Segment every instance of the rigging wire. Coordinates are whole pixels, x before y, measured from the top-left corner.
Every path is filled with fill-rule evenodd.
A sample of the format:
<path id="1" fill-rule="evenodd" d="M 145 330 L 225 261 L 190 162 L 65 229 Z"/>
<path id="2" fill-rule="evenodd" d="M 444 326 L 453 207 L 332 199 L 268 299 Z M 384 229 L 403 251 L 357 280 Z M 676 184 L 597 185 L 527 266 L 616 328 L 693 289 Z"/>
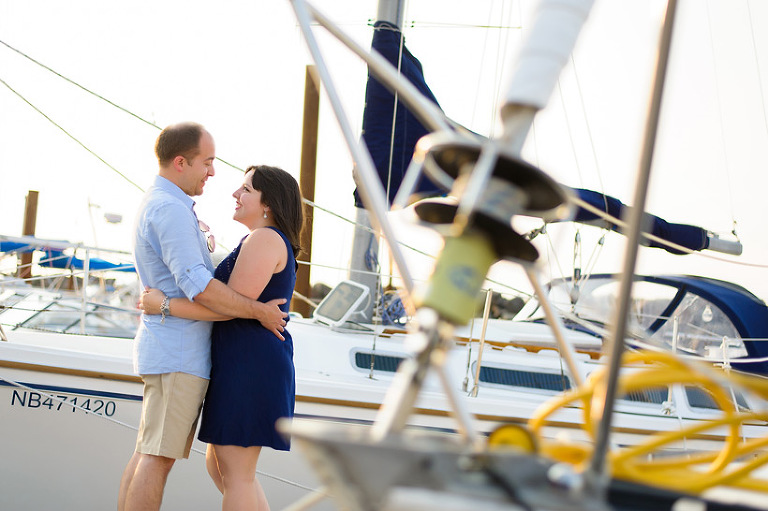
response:
<path id="1" fill-rule="evenodd" d="M 490 34 L 487 30 L 484 34 L 482 49 L 480 54 L 481 56 L 481 65 L 480 72 L 477 73 L 477 79 L 475 87 L 474 101 L 472 111 L 472 115 L 470 121 L 473 126 L 475 122 L 475 116 L 478 109 L 478 104 L 480 95 L 479 93 L 482 81 L 482 70 L 484 63 L 484 57 L 486 54 Z M 488 22 L 490 23 L 492 12 L 492 6 L 488 13 Z"/>
<path id="2" fill-rule="evenodd" d="M 584 186 L 584 177 L 582 173 L 582 169 L 576 149 L 576 144 L 573 135 L 574 131 L 572 127 L 568 113 L 567 104 L 564 97 L 561 79 L 558 77 L 557 85 L 558 96 L 560 100 L 571 152 L 579 179 L 582 186 Z M 581 283 L 581 267 L 580 263 L 581 247 L 581 230 L 580 226 L 576 225 L 576 232 L 574 236 L 573 250 L 572 269 L 573 280 L 571 286 L 572 300 L 574 305 L 578 298 L 578 289 Z M 565 276 L 558 260 L 558 268 L 560 271 L 560 278 Z"/>
<path id="3" fill-rule="evenodd" d="M 410 28 L 468 28 L 491 29 L 496 29 L 508 31 L 511 30 L 516 30 L 522 28 L 520 25 L 491 25 L 490 23 L 486 25 L 474 24 L 448 23 L 414 21 L 416 20 L 410 22 Z"/>
<path id="4" fill-rule="evenodd" d="M 732 222 L 734 236 L 736 232 L 736 222 L 733 198 L 733 193 L 731 181 L 731 168 L 725 143 L 723 128 L 724 121 L 723 118 L 723 106 L 719 83 L 717 79 L 718 73 L 717 59 L 715 54 L 714 35 L 712 29 L 712 15 L 709 1 L 706 2 L 707 22 L 707 26 L 709 34 L 709 48 L 711 53 L 713 69 L 715 77 L 714 82 L 716 100 L 719 123 L 718 122 L 720 145 L 722 156 L 724 161 L 726 182 L 728 190 L 728 199 Z"/>
<path id="5" fill-rule="evenodd" d="M 558 78 L 557 83 L 557 89 L 562 107 L 564 120 L 569 142 L 569 146 L 579 178 L 580 183 L 584 184 L 584 178 L 582 174 L 582 168 L 576 149 L 576 143 L 573 135 L 575 131 L 570 121 L 570 117 L 568 114 L 567 103 L 564 97 L 561 78 Z"/>
<path id="6" fill-rule="evenodd" d="M 37 65 L 50 72 L 62 79 L 112 106 L 144 123 L 161 131 L 162 128 L 154 123 L 115 103 L 101 95 L 72 80 L 53 69 L 5 42 L 0 39 L 1 44 Z M 103 159 L 91 151 L 76 139 L 75 139 L 28 101 L 11 88 L 13 92 L 57 127 L 63 131 L 100 160 L 106 164 Z M 216 156 L 216 160 L 244 173 L 243 169 Z M 108 167 L 123 177 L 143 192 L 143 189 L 131 181 L 113 167 L 107 164 Z M 6 87 L 10 88 L 4 81 L 3 83 Z"/>
<path id="7" fill-rule="evenodd" d="M 582 90 L 581 83 L 579 76 L 578 69 L 574 55 L 572 52 L 570 57 L 576 86 L 577 94 L 579 98 L 583 117 L 584 117 L 587 136 L 592 153 L 595 167 L 595 171 L 600 187 L 599 191 L 602 193 L 606 209 L 608 209 L 607 198 L 605 192 L 605 188 L 594 138 L 592 132 L 591 125 L 587 111 L 584 94 Z"/>
<path id="8" fill-rule="evenodd" d="M 9 49 L 59 77 L 60 78 L 105 102 L 144 123 L 154 127 L 160 129 L 157 125 L 122 107 L 114 103 L 108 99 L 92 91 L 78 83 L 72 80 L 14 47 L 5 42 L 0 39 L 0 43 Z"/>
<path id="9" fill-rule="evenodd" d="M 143 192 L 144 189 L 106 161 L 77 138 L 56 122 L 34 105 L 17 91 L 10 86 L 6 81 L 0 78 L 0 82 L 18 97 L 71 139 L 117 174 L 139 190 Z"/>
<path id="10" fill-rule="evenodd" d="M 496 60 L 494 80 L 495 95 L 493 104 L 496 108 L 491 108 L 491 118 L 489 123 L 490 129 L 490 136 L 494 136 L 497 125 L 497 119 L 500 108 L 502 97 L 502 79 L 505 73 L 506 65 L 509 60 L 506 56 L 506 48 L 509 48 L 510 31 L 505 31 L 502 38 L 500 34 L 497 43 Z M 514 13 L 511 7 L 506 15 L 510 23 Z M 505 3 L 501 1 L 501 8 L 502 12 L 499 18 L 504 19 L 504 9 Z M 517 5 L 519 11 L 519 2 L 512 5 Z"/>
<path id="11" fill-rule="evenodd" d="M 749 0 L 746 1 L 747 8 L 753 54 L 757 71 L 757 78 L 758 88 L 760 95 L 760 103 L 762 107 L 763 117 L 766 135 L 768 138 L 768 110 L 766 107 L 766 102 L 764 92 L 764 88 L 760 63 L 758 56 L 758 50 L 756 40 L 752 13 Z"/>
<path id="12" fill-rule="evenodd" d="M 551 267 L 553 263 L 557 266 L 558 272 L 557 274 L 564 278 L 565 278 L 565 273 L 561 264 L 558 255 L 557 256 L 558 251 L 554 245 L 553 241 L 551 236 L 546 236 L 547 244 L 547 248 L 549 257 L 547 258 Z"/>
<path id="13" fill-rule="evenodd" d="M 596 264 L 605 245 L 606 236 L 609 231 L 608 229 L 604 229 L 601 235 L 591 253 L 586 265 L 586 270 L 582 270 L 582 280 L 585 282 L 590 280 L 591 276 L 595 269 Z"/>

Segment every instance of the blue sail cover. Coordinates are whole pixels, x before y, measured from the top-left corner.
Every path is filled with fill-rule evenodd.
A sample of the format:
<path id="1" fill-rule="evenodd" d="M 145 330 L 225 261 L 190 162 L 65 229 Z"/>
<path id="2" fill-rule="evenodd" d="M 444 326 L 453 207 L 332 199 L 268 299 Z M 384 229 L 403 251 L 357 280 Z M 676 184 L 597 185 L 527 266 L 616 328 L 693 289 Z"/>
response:
<path id="1" fill-rule="evenodd" d="M 695 251 L 699 251 L 708 248 L 708 238 L 706 229 L 690 225 L 671 223 L 654 215 L 646 214 L 646 224 L 644 230 L 657 237 Z M 592 190 L 573 188 L 572 190 L 579 198 L 597 209 L 601 210 L 618 219 L 622 219 L 627 206 L 617 199 Z M 574 221 L 586 223 L 603 220 L 592 212 L 577 206 Z M 656 248 L 662 248 L 671 253 L 679 255 L 686 253 L 645 238 L 644 244 Z M 621 233 L 620 227 L 614 224 L 610 224 L 610 229 Z"/>
<path id="2" fill-rule="evenodd" d="M 395 99 L 392 93 L 369 73 L 366 91 L 366 106 L 363 114 L 362 137 L 371 155 L 383 186 L 389 190 L 388 198 L 391 205 L 412 157 L 416 142 L 429 132 L 400 100 L 397 104 L 396 118 L 393 126 L 393 117 L 395 106 Z M 377 51 L 396 68 L 400 59 L 400 48 L 401 32 L 397 26 L 383 21 L 377 21 L 374 26 L 372 49 Z M 437 100 L 425 81 L 421 64 L 404 45 L 402 51 L 401 74 L 411 82 L 424 96 L 439 106 Z M 439 195 L 443 193 L 438 187 L 427 178 L 422 176 L 416 188 L 416 193 L 427 195 Z M 363 204 L 356 188 L 354 192 L 355 206 L 362 208 Z M 390 152 L 392 160 L 390 172 Z"/>
<path id="3" fill-rule="evenodd" d="M 84 270 L 84 260 L 73 256 L 64 254 L 62 250 L 45 249 L 46 254 L 45 259 L 40 262 L 41 266 L 64 269 L 73 269 Z M 131 264 L 118 264 L 110 262 L 100 258 L 92 257 L 88 259 L 89 265 L 89 271 L 105 271 L 103 270 L 126 272 L 135 272 L 135 267 Z"/>
<path id="4" fill-rule="evenodd" d="M 44 251 L 46 254 L 40 263 L 41 266 L 64 269 L 84 269 L 84 260 L 70 255 L 65 255 L 63 251 L 47 248 L 37 248 L 28 244 L 21 242 L 2 241 L 0 244 L 0 253 L 12 253 L 16 252 L 20 253 L 31 252 L 38 250 Z M 89 260 L 89 269 L 94 271 L 103 270 L 127 272 L 135 272 L 135 267 L 131 264 L 124 264 L 122 265 L 110 262 L 100 258 L 91 257 Z"/>
<path id="5" fill-rule="evenodd" d="M 27 244 L 19 242 L 2 241 L 0 244 L 0 252 L 5 252 L 10 253 L 17 252 L 21 253 L 26 252 L 34 252 L 35 248 Z"/>

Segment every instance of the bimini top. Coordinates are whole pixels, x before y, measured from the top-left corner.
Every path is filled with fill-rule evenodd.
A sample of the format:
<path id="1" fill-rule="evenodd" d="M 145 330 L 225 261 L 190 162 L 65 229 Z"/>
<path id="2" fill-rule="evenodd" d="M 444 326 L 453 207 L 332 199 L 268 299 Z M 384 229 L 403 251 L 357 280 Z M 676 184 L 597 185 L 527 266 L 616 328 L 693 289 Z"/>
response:
<path id="1" fill-rule="evenodd" d="M 768 308 L 765 303 L 750 292 L 737 284 L 699 276 L 674 275 L 670 276 L 635 276 L 628 331 L 629 342 L 639 347 L 648 344 L 688 355 L 696 355 L 718 363 L 726 361 L 739 370 L 768 375 Z M 570 310 L 578 321 L 568 321 L 568 327 L 583 328 L 586 323 L 602 327 L 611 321 L 615 305 L 618 301 L 620 278 L 614 274 L 593 275 L 575 290 L 572 279 L 558 279 L 550 282 L 550 300 L 562 310 Z M 538 313 L 534 312 L 529 317 L 537 320 Z"/>
<path id="2" fill-rule="evenodd" d="M 21 237 L 16 240 L 12 240 L 0 241 L 0 253 L 21 253 L 38 251 L 46 253 L 41 258 L 39 262 L 40 266 L 63 269 L 76 269 L 80 270 L 84 269 L 84 260 L 72 254 L 68 254 L 61 248 L 51 246 L 52 242 L 47 245 L 45 240 L 37 240 L 33 238 L 26 238 L 31 241 L 24 241 Z M 101 270 L 128 272 L 135 272 L 135 268 L 133 264 L 120 264 L 111 262 L 101 258 L 91 257 L 88 260 L 90 270 L 94 271 Z M 60 246 L 62 242 L 54 242 Z"/>

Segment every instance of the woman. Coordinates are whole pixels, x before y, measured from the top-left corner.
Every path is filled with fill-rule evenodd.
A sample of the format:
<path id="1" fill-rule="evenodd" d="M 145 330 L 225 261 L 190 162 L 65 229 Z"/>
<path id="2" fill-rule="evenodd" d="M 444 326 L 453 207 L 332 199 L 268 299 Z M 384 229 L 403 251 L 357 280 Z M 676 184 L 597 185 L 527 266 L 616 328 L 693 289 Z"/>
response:
<path id="1" fill-rule="evenodd" d="M 293 417 L 295 394 L 292 338 L 287 330 L 283 332 L 284 342 L 267 330 L 256 320 L 224 317 L 184 298 L 167 299 L 159 290 L 149 290 L 142 296 L 141 307 L 147 313 L 157 314 L 165 304 L 166 314 L 193 319 L 217 321 L 213 326 L 211 377 L 203 408 L 199 439 L 209 444 L 206 456 L 208 472 L 223 495 L 222 509 L 250 509 L 262 511 L 269 509 L 263 490 L 255 478 L 257 461 L 263 445 L 278 450 L 289 450 L 291 443 L 276 432 L 275 423 L 280 417 Z M 248 227 L 250 232 L 232 252 L 217 267 L 214 276 L 245 296 L 263 301 L 281 297 L 288 299 L 281 308 L 288 312 L 295 283 L 300 232 L 303 222 L 302 200 L 297 181 L 284 170 L 267 166 L 252 166 L 247 169 L 243 185 L 232 195 L 236 200 L 234 219 Z"/>

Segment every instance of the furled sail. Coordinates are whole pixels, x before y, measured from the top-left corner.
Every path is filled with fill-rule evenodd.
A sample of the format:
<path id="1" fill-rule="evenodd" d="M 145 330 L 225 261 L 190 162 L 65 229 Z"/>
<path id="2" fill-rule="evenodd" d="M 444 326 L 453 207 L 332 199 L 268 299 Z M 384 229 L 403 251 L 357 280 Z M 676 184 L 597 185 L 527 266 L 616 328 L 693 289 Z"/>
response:
<path id="1" fill-rule="evenodd" d="M 671 223 L 655 215 L 647 214 L 645 231 L 663 240 L 668 241 L 694 251 L 698 251 L 708 248 L 708 240 L 707 231 L 703 228 L 691 225 Z M 618 199 L 592 190 L 576 188 L 572 190 L 579 199 L 617 219 L 624 218 L 624 214 L 627 207 Z M 621 227 L 614 223 L 608 222 L 589 210 L 577 205 L 574 221 L 582 223 L 596 223 L 617 232 L 622 232 Z M 651 239 L 647 239 L 647 246 L 664 249 L 673 254 L 684 254 L 684 252 Z"/>
<path id="2" fill-rule="evenodd" d="M 382 183 L 388 191 L 388 200 L 392 203 L 413 154 L 416 142 L 429 132 L 407 107 L 400 101 L 395 102 L 395 97 L 388 89 L 369 73 L 365 96 L 366 102 L 363 118 L 363 139 L 370 153 Z M 372 49 L 378 52 L 396 68 L 399 66 L 402 76 L 406 78 L 427 98 L 439 106 L 438 102 L 425 80 L 421 63 L 403 44 L 401 53 L 401 31 L 397 26 L 386 21 L 377 21 L 374 26 L 374 34 L 372 40 Z M 416 188 L 416 193 L 427 195 L 437 195 L 441 193 L 436 185 L 423 176 Z M 356 207 L 362 208 L 363 204 L 356 189 L 354 193 Z"/>
<path id="3" fill-rule="evenodd" d="M 681 255 L 687 252 L 663 242 L 668 242 L 692 251 L 699 251 L 708 249 L 737 255 L 741 255 L 741 244 L 737 242 L 726 241 L 716 237 L 704 228 L 692 225 L 669 222 L 662 218 L 651 214 L 646 214 L 644 231 L 663 241 L 648 238 L 644 238 L 644 244 L 650 247 L 663 249 L 673 254 Z M 589 189 L 571 188 L 572 192 L 583 202 L 617 219 L 624 218 L 627 206 L 615 198 Z M 593 211 L 577 204 L 574 221 L 582 223 L 599 225 L 620 233 L 623 229 L 618 224 L 605 220 Z"/>

